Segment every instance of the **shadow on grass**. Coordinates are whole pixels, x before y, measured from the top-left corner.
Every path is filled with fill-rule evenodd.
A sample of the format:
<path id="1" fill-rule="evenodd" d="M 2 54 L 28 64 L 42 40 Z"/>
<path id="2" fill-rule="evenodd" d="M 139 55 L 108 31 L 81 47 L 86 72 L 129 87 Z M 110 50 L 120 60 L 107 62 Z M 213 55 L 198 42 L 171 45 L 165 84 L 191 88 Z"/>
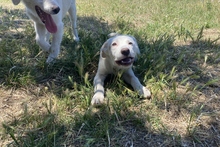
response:
<path id="1" fill-rule="evenodd" d="M 124 107 L 123 109 L 117 112 L 112 112 L 114 110 L 106 105 L 97 109 L 93 108 L 90 109 L 83 115 L 77 112 L 72 114 L 74 117 L 71 123 L 67 124 L 63 123 L 59 123 L 58 115 L 51 113 L 49 110 L 46 114 L 38 115 L 37 112 L 33 113 L 25 112 L 20 118 L 9 123 L 4 123 L 5 132 L 10 135 L 10 136 L 14 141 L 7 145 L 12 146 L 127 146 L 138 146 L 142 147 L 149 146 L 156 146 L 160 145 L 167 146 L 174 145 L 172 146 L 180 145 L 180 137 L 168 134 L 162 133 L 156 133 L 151 127 L 151 121 L 148 115 L 143 117 L 143 114 L 134 112 Z M 20 126 L 22 125 L 25 129 L 13 128 L 16 126 Z M 20 135 L 16 136 L 16 135 L 18 130 Z"/>
<path id="2" fill-rule="evenodd" d="M 2 86 L 15 88 L 42 87 L 48 87 L 50 92 L 57 96 L 60 100 L 70 98 L 71 106 L 76 105 L 83 105 L 80 112 L 76 112 L 68 123 L 63 123 L 54 112 L 48 111 L 46 115 L 30 114 L 24 114 L 24 116 L 11 122 L 4 122 L 5 131 L 10 135 L 17 145 L 24 146 L 60 146 L 64 145 L 71 146 L 142 146 L 188 146 L 199 145 L 215 146 L 220 144 L 219 136 L 220 125 L 217 119 L 215 112 L 219 107 L 219 99 L 217 99 L 220 90 L 219 81 L 219 72 L 218 68 L 220 55 L 218 51 L 220 47 L 216 42 L 201 39 L 188 42 L 183 42 L 178 45 L 173 44 L 176 36 L 165 34 L 153 39 L 147 39 L 147 32 L 137 32 L 137 30 L 132 28 L 133 25 L 122 19 L 117 20 L 112 26 L 95 17 L 78 17 L 79 30 L 79 34 L 81 41 L 77 44 L 73 41 L 69 22 L 65 19 L 66 24 L 65 31 L 61 47 L 61 54 L 59 59 L 53 64 L 49 65 L 45 64 L 46 56 L 44 53 L 38 53 L 42 50 L 35 44 L 35 33 L 32 25 L 23 14 L 23 11 L 17 10 L 8 10 L 1 8 L 0 13 L 2 13 L 0 25 L 0 51 L 0 82 Z M 110 108 L 118 105 L 116 104 L 97 109 L 93 112 L 94 108 L 88 110 L 90 99 L 93 93 L 92 84 L 92 80 L 97 69 L 98 57 L 98 53 L 101 46 L 107 38 L 107 34 L 114 31 L 111 30 L 118 30 L 122 33 L 129 33 L 135 36 L 138 41 L 140 49 L 142 54 L 139 59 L 135 64 L 134 69 L 140 79 L 152 89 L 153 98 L 151 106 L 134 102 L 130 95 L 128 98 L 132 103 L 127 106 L 127 100 L 122 100 L 117 108 Z M 176 132 L 168 129 L 149 107 L 156 107 L 158 111 L 172 112 L 174 118 L 170 120 L 175 122 L 175 118 L 182 117 L 182 113 L 189 114 L 191 119 L 197 119 L 197 122 L 192 124 L 188 121 L 188 134 L 181 136 Z M 203 118 L 198 117 L 210 113 L 210 120 L 205 120 L 208 124 L 200 123 Z M 118 87 L 113 84 L 111 87 L 113 91 L 118 91 Z M 20 126 L 27 126 L 23 130 L 19 130 Z M 29 128 L 28 124 L 35 124 L 37 125 Z M 86 104 L 80 104 L 82 99 Z M 64 93 L 68 88 L 70 92 Z M 46 93 L 42 89 L 41 94 Z M 140 111 L 141 106 L 145 107 Z M 16 16 L 11 20 L 12 16 Z M 119 91 L 116 95 L 120 95 Z M 201 96 L 203 99 L 199 101 Z M 20 131 L 21 135 L 17 134 Z M 17 31 L 19 27 L 21 30 Z"/>

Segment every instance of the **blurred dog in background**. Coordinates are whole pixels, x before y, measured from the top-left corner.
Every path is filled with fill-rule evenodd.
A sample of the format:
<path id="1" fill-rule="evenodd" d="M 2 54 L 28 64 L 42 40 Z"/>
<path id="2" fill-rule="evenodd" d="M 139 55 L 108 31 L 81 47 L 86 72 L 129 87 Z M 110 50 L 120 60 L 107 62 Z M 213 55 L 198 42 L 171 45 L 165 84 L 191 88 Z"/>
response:
<path id="1" fill-rule="evenodd" d="M 49 63 L 55 59 L 59 55 L 60 51 L 60 46 L 62 39 L 63 33 L 63 29 L 64 25 L 62 21 L 63 18 L 68 11 L 70 18 L 70 19 L 72 23 L 73 36 L 75 41 L 79 41 L 79 39 L 77 29 L 77 24 L 76 7 L 75 0 L 12 0 L 13 4 L 16 5 L 20 3 L 22 1 L 24 4 L 26 8 L 26 12 L 29 17 L 34 21 L 34 25 L 36 34 L 36 41 L 37 43 L 44 51 L 49 52 L 49 55 L 46 62 Z M 51 33 L 52 35 L 52 40 L 51 44 L 49 43 L 50 35 Z"/>

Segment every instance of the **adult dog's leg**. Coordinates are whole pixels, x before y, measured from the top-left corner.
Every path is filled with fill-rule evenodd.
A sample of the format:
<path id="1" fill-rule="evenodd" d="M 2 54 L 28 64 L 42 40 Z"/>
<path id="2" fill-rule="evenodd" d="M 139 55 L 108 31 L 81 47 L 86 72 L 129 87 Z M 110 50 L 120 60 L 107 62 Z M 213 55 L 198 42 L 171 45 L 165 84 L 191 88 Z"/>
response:
<path id="1" fill-rule="evenodd" d="M 46 34 L 45 38 L 46 42 L 49 42 L 50 37 L 51 33 L 47 31 Z"/>
<path id="2" fill-rule="evenodd" d="M 102 75 L 98 73 L 97 73 L 94 79 L 94 95 L 91 102 L 92 105 L 96 104 L 100 104 L 103 103 L 104 99 L 104 81 L 106 77 L 106 75 Z"/>
<path id="3" fill-rule="evenodd" d="M 60 51 L 60 45 L 62 40 L 63 32 L 63 26 L 64 26 L 62 22 L 62 20 L 58 25 L 57 23 L 57 27 L 58 29 L 56 33 L 52 34 L 52 39 L 50 53 L 48 57 L 46 62 L 49 63 L 55 59 L 59 55 Z"/>
<path id="4" fill-rule="evenodd" d="M 151 96 L 151 94 L 149 90 L 141 84 L 139 80 L 134 74 L 133 70 L 131 69 L 130 69 L 124 73 L 123 74 L 123 78 L 126 82 L 132 86 L 134 90 L 139 92 L 139 96 L 140 95 L 146 98 L 150 98 Z"/>
<path id="5" fill-rule="evenodd" d="M 68 11 L 69 13 L 72 26 L 73 36 L 73 38 L 77 43 L 79 40 L 77 28 L 77 16 L 76 12 L 77 14 L 76 9 L 76 5 L 75 0 L 73 0 L 73 3 L 72 1 L 71 6 L 69 10 Z"/>
<path id="6" fill-rule="evenodd" d="M 44 25 L 39 23 L 36 23 L 35 21 L 34 25 L 36 33 L 36 43 L 45 51 L 49 52 L 49 50 L 51 46 L 49 43 L 50 42 L 47 42 L 45 38 L 47 31 Z"/>

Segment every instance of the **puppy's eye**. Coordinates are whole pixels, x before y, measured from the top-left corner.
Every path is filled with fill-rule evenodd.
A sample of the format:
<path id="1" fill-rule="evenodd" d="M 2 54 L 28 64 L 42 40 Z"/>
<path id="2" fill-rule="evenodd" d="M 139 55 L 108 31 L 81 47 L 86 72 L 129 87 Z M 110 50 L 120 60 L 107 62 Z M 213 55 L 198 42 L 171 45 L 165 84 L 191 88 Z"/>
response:
<path id="1" fill-rule="evenodd" d="M 130 45 L 133 45 L 133 43 L 131 42 L 127 43 Z"/>
<path id="2" fill-rule="evenodd" d="M 116 46 L 118 44 L 114 42 L 113 44 L 112 42 L 112 46 Z"/>

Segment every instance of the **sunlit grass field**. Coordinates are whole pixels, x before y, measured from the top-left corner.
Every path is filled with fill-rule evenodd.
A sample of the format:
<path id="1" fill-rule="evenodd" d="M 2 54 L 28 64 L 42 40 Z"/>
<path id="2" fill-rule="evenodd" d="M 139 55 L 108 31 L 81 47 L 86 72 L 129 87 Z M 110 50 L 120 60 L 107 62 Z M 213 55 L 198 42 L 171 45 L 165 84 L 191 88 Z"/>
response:
<path id="1" fill-rule="evenodd" d="M 80 43 L 73 42 L 68 16 L 64 18 L 65 30 L 61 47 L 61 54 L 54 64 L 46 64 L 47 54 L 43 52 L 35 42 L 35 35 L 33 24 L 25 14 L 24 5 L 13 6 L 10 0 L 2 0 L 0 4 L 0 121 L 0 146 L 9 146 L 34 147 L 39 146 L 66 146 L 70 147 L 93 146 L 131 147 L 178 146 L 202 146 L 209 147 L 220 146 L 220 48 L 219 44 L 220 24 L 220 3 L 216 0 L 138 0 L 77 0 L 78 27 Z M 135 73 L 142 83 L 152 91 L 152 99 L 143 99 L 128 85 L 117 76 L 110 77 L 105 86 L 106 90 L 105 105 L 100 107 L 91 107 L 90 102 L 94 92 L 92 82 L 98 67 L 99 49 L 106 40 L 108 34 L 114 32 L 132 35 L 137 39 L 141 53 L 133 68 Z"/>

